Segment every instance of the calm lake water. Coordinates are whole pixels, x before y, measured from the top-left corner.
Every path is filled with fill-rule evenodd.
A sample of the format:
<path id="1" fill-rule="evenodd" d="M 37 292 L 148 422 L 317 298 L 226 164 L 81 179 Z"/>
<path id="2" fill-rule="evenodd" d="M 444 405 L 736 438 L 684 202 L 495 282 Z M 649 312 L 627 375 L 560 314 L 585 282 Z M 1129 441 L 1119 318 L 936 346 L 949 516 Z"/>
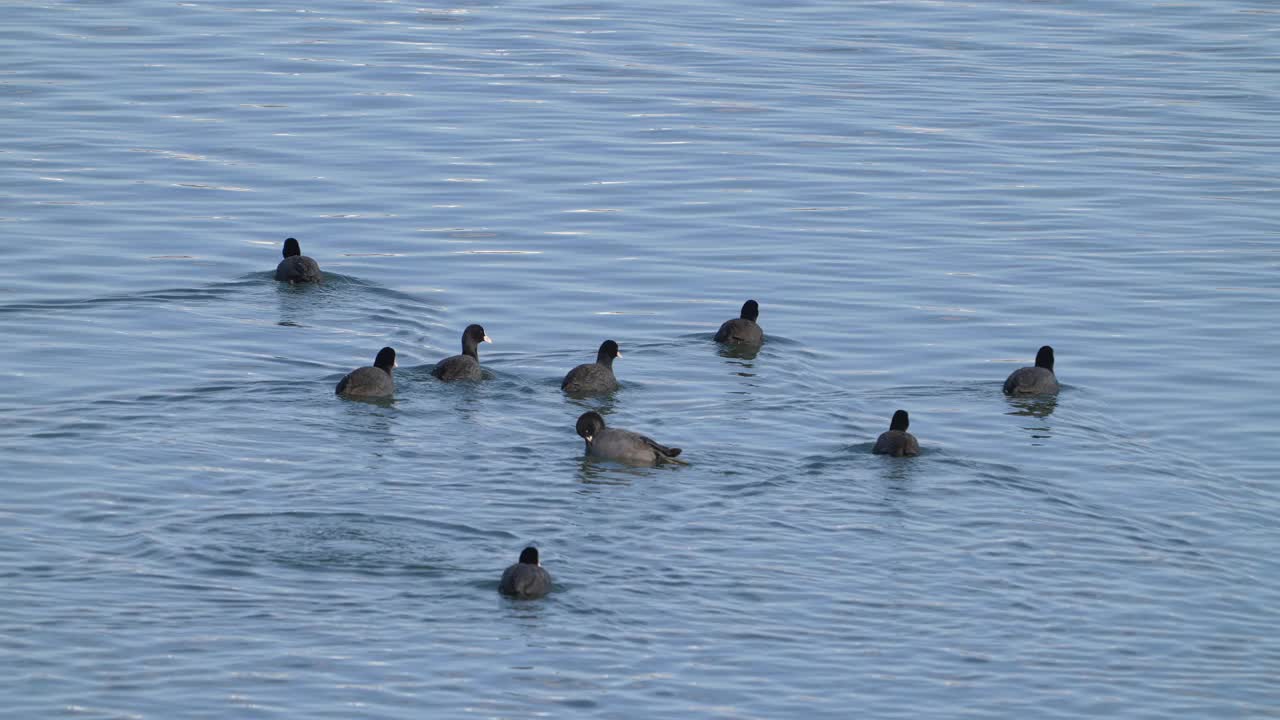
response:
<path id="1" fill-rule="evenodd" d="M 1270 0 L 1060 1 L 424 3 L 417 2 L 6 2 L 0 36 L 0 459 L 0 706 L 14 718 L 830 717 L 1274 717 L 1280 713 L 1280 493 L 1276 359 L 1280 354 L 1280 9 Z M 641 469 L 585 462 L 573 421 L 587 408 L 684 450 L 689 467 Z M 609 337 L 620 342 L 619 392 L 593 401 L 564 398 L 558 380 Z M 394 403 L 338 400 L 333 383 L 386 345 L 400 352 Z M 443 386 L 428 373 L 474 321 L 488 330 L 483 384 Z M 544 600 L 508 601 L 494 591 L 501 570 L 532 542 L 558 585 Z M 1000 382 L 1049 343 L 1064 387 L 1056 401 L 1007 401 Z M 751 296 L 768 339 L 756 357 L 722 352 L 709 338 Z M 283 287 L 270 278 L 287 235 L 329 273 L 322 287 Z M 896 408 L 909 409 L 924 454 L 895 461 L 868 452 Z"/>

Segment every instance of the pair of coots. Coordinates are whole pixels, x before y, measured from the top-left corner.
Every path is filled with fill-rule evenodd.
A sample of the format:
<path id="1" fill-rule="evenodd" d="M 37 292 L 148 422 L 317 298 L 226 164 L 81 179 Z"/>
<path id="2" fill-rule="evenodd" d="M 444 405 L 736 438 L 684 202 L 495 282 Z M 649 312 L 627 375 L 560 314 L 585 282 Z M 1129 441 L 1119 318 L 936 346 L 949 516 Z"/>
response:
<path id="1" fill-rule="evenodd" d="M 585 441 L 587 454 L 594 457 L 640 465 L 653 465 L 668 462 L 683 462 L 675 459 L 682 450 L 666 447 L 647 437 L 627 430 L 606 427 L 603 416 L 590 410 L 577 419 L 576 431 Z M 618 385 L 612 367 L 613 360 L 621 355 L 618 345 L 614 340 L 605 340 L 599 348 L 596 362 L 577 366 L 566 375 L 561 384 L 561 389 L 572 395 L 583 395 L 612 392 Z"/>
<path id="2" fill-rule="evenodd" d="M 622 356 L 616 341 L 606 339 L 598 349 L 596 362 L 577 366 L 566 375 L 561 384 L 562 389 L 571 394 L 581 395 L 612 392 L 619 387 L 613 371 L 613 360 Z M 763 342 L 763 331 L 757 323 L 759 308 L 756 300 L 748 300 L 743 305 L 739 318 L 728 320 L 721 325 L 714 338 L 716 342 L 738 345 L 757 345 Z"/>
<path id="3" fill-rule="evenodd" d="M 763 339 L 763 332 L 758 324 L 759 306 L 755 300 L 748 300 L 743 305 L 739 318 L 730 320 L 722 324 L 715 337 L 715 341 L 735 345 L 759 345 Z M 907 431 L 909 424 L 909 416 L 905 410 L 896 410 L 890 424 L 890 430 L 881 434 L 873 447 L 873 452 L 877 454 L 886 454 L 896 457 L 919 455 L 919 445 L 917 439 Z M 587 438 L 589 452 L 592 445 L 591 439 L 583 433 L 584 420 L 588 418 L 585 414 L 578 422 L 578 433 Z M 644 451 L 637 448 L 638 440 L 631 443 L 632 453 L 644 455 Z M 674 449 L 672 458 L 679 453 L 679 449 Z M 658 446 L 656 452 L 661 455 L 662 446 Z M 649 439 L 638 436 L 642 440 L 652 443 Z"/>
<path id="4" fill-rule="evenodd" d="M 613 360 L 622 356 L 616 341 L 606 339 L 598 349 L 596 362 L 577 366 L 566 375 L 561 384 L 562 389 L 571 394 L 581 395 L 612 392 L 619 387 L 613 371 Z M 714 338 L 716 342 L 738 345 L 757 345 L 763 342 L 763 331 L 757 323 L 759 308 L 756 300 L 748 300 L 743 305 L 739 318 L 728 320 L 721 325 Z"/>
<path id="5" fill-rule="evenodd" d="M 372 366 L 359 368 L 347 374 L 336 384 L 335 393 L 350 398 L 383 398 L 393 396 L 395 388 L 391 370 L 396 366 L 396 353 L 392 347 L 384 347 L 379 351 Z M 480 325 L 473 324 L 467 327 L 462 336 L 462 354 L 449 357 L 439 362 L 432 371 L 432 375 L 445 382 L 482 379 L 482 375 L 478 358 L 477 345 L 482 342 L 492 342 Z"/>
<path id="6" fill-rule="evenodd" d="M 335 389 L 336 394 L 352 397 L 367 398 L 389 397 L 394 394 L 394 382 L 392 371 L 396 366 L 396 353 L 392 347 L 384 347 L 377 354 L 372 366 L 359 368 L 349 373 L 338 382 Z M 283 258 L 277 266 L 274 277 L 276 281 L 292 283 L 321 283 L 324 277 L 316 260 L 301 254 L 300 245 L 297 239 L 290 237 L 284 241 L 282 252 Z"/>
<path id="7" fill-rule="evenodd" d="M 1041 346 L 1037 354 L 1034 366 L 1019 368 L 1010 374 L 1003 385 L 1003 392 L 1008 395 L 1017 396 L 1049 395 L 1058 393 L 1060 387 L 1054 372 L 1054 352 L 1052 346 Z M 909 416 L 905 410 L 897 410 L 892 417 L 889 430 L 880 435 L 873 448 L 873 453 L 890 455 L 895 457 L 919 455 L 919 445 L 917 439 L 907 431 L 909 426 Z"/>

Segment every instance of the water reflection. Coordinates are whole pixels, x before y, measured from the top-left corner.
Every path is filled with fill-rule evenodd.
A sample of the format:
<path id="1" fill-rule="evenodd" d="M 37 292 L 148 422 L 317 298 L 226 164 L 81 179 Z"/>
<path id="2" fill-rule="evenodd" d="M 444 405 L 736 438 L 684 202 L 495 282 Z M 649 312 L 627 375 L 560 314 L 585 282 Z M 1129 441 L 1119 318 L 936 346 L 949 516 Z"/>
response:
<path id="1" fill-rule="evenodd" d="M 760 352 L 761 345 L 720 344 L 716 354 L 728 359 L 737 359 L 749 361 L 754 360 Z M 745 367 L 752 367 L 748 362 Z"/>
<path id="2" fill-rule="evenodd" d="M 879 455 L 884 461 L 881 467 L 881 479 L 890 483 L 897 485 L 913 480 L 921 456 L 893 457 L 886 455 Z M 922 455 L 927 451 L 921 449 Z"/>
<path id="3" fill-rule="evenodd" d="M 290 327 L 300 327 L 305 326 L 303 319 L 314 315 L 318 310 L 332 307 L 350 297 L 347 288 L 363 286 L 357 279 L 335 273 L 326 272 L 324 283 L 303 283 L 293 284 L 275 281 L 270 273 L 261 273 L 254 276 L 258 281 L 272 284 L 277 301 L 279 318 L 277 325 Z"/>
<path id="4" fill-rule="evenodd" d="M 529 598 L 521 598 L 509 597 L 496 593 L 498 605 L 506 611 L 511 619 L 517 621 L 516 627 L 522 632 L 532 631 L 536 633 L 544 631 L 543 622 L 549 597 Z M 558 587 L 553 584 L 553 594 Z"/>
<path id="5" fill-rule="evenodd" d="M 1039 396 L 1032 398 L 1008 398 L 1007 400 L 1013 409 L 1005 414 L 1009 415 L 1046 420 L 1050 417 L 1056 408 L 1057 402 L 1057 396 Z M 1052 437 L 1051 428 L 1047 422 L 1034 422 L 1021 427 L 1030 434 L 1031 439 L 1047 439 Z"/>
<path id="6" fill-rule="evenodd" d="M 290 327 L 302 327 L 301 316 L 312 305 L 308 300 L 309 291 L 315 288 L 310 285 L 296 285 L 269 280 L 275 284 L 275 293 L 277 300 L 279 321 L 276 321 L 278 325 Z"/>
<path id="7" fill-rule="evenodd" d="M 310 284 L 291 285 L 284 283 L 276 283 L 275 291 L 278 308 L 278 325 L 288 327 L 306 327 L 308 319 L 314 321 L 318 310 L 322 312 L 333 303 L 332 294 L 322 287 Z"/>
<path id="8" fill-rule="evenodd" d="M 635 468 L 618 468 L 606 466 L 594 461 L 584 453 L 579 462 L 577 473 L 579 483 L 586 485 L 630 485 L 630 480 L 624 477 L 620 478 L 613 475 L 618 471 L 629 472 L 635 472 Z"/>
<path id="9" fill-rule="evenodd" d="M 486 381 L 443 382 L 431 375 L 431 380 L 436 384 L 435 390 L 444 393 L 448 393 L 447 398 L 452 401 L 450 412 L 456 413 L 459 421 L 469 425 L 475 425 L 480 423 L 484 406 L 482 402 L 484 389 L 481 385 Z M 492 378 L 488 374 L 485 379 Z"/>
<path id="10" fill-rule="evenodd" d="M 588 411 L 594 411 L 606 418 L 614 412 L 616 404 L 616 391 L 603 395 L 581 397 L 565 394 L 570 404 L 578 409 L 575 421 L 577 416 Z"/>
<path id="11" fill-rule="evenodd" d="M 335 393 L 335 397 L 344 402 L 349 403 L 356 403 L 364 405 L 371 405 L 389 409 L 393 407 L 396 401 L 394 397 L 376 397 L 350 396 L 344 395 L 340 396 Z"/>
<path id="12" fill-rule="evenodd" d="M 1013 409 L 1005 414 L 1017 416 L 1027 416 L 1039 418 L 1047 418 L 1055 411 L 1057 403 L 1057 396 L 1038 396 L 1027 398 L 1008 397 L 1007 401 Z"/>
<path id="13" fill-rule="evenodd" d="M 370 440 L 371 456 L 383 459 L 382 448 L 387 448 L 393 437 L 393 427 L 397 414 L 394 410 L 394 398 L 343 398 L 335 395 L 335 402 L 342 403 L 344 417 L 342 424 L 363 441 Z"/>

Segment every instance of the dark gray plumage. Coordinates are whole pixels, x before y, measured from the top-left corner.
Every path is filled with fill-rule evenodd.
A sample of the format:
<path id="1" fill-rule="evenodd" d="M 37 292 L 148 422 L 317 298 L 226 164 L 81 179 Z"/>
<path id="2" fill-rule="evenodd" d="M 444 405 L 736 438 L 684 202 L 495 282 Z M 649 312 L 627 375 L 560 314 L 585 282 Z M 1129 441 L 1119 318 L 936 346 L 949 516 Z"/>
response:
<path id="1" fill-rule="evenodd" d="M 619 387 L 612 368 L 613 360 L 621 355 L 617 343 L 612 340 L 605 340 L 598 349 L 596 362 L 577 366 L 567 373 L 562 382 L 562 390 L 574 395 L 581 395 L 612 392 Z"/>
<path id="2" fill-rule="evenodd" d="M 676 458 L 683 451 L 679 448 L 674 448 L 663 446 L 650 438 L 630 431 L 606 427 L 603 417 L 590 410 L 579 417 L 576 427 L 577 433 L 585 440 L 587 454 L 594 457 L 638 465 L 652 465 L 666 463 L 687 464 Z"/>
<path id="3" fill-rule="evenodd" d="M 482 380 L 483 376 L 478 357 L 477 347 L 480 342 L 493 343 L 479 324 L 472 324 L 465 329 L 462 338 L 462 354 L 449 357 L 441 361 L 432 369 L 431 374 L 442 381 L 447 382 L 470 380 Z"/>
<path id="4" fill-rule="evenodd" d="M 552 590 L 552 580 L 550 574 L 540 566 L 538 549 L 528 546 L 522 552 L 517 563 L 506 568 L 501 578 L 498 589 L 502 594 L 525 599 L 541 597 Z"/>
<path id="5" fill-rule="evenodd" d="M 391 370 L 396 366 L 396 353 L 391 347 L 384 347 L 377 355 L 373 366 L 359 368 L 349 373 L 338 382 L 335 388 L 335 393 L 349 397 L 362 397 L 367 398 L 392 396 L 395 388 Z"/>
<path id="6" fill-rule="evenodd" d="M 1060 387 L 1054 372 L 1054 352 L 1052 347 L 1047 345 L 1040 348 L 1036 357 L 1035 366 L 1019 368 L 1009 375 L 1003 386 L 1003 393 L 1010 395 L 1032 395 L 1055 394 L 1059 392 Z"/>
<path id="7" fill-rule="evenodd" d="M 917 439 L 907 431 L 909 424 L 909 416 L 905 410 L 897 410 L 891 420 L 890 429 L 879 436 L 873 449 L 875 454 L 885 454 L 895 457 L 911 456 L 918 455 L 920 451 Z"/>
<path id="8" fill-rule="evenodd" d="M 284 259 L 278 264 L 275 275 L 275 280 L 293 283 L 321 282 L 322 276 L 318 263 L 313 259 L 307 256 L 301 255 L 299 243 L 295 238 L 286 238 L 282 252 Z"/>
<path id="9" fill-rule="evenodd" d="M 740 317 L 723 323 L 713 339 L 717 342 L 732 344 L 748 344 L 753 345 L 763 343 L 763 333 L 761 327 L 756 323 L 759 313 L 758 303 L 754 300 L 747 300 L 742 307 Z"/>

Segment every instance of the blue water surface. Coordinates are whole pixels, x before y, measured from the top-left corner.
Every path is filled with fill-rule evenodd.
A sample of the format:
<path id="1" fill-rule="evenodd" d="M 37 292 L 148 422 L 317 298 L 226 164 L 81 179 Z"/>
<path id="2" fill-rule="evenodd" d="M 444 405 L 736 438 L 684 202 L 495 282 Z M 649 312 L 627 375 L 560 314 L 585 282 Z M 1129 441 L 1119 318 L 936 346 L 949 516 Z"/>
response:
<path id="1" fill-rule="evenodd" d="M 471 2 L 358 1 L 78 2 L 7 2 L 0 30 L 0 590 L 0 706 L 14 717 L 209 718 L 635 717 L 650 718 L 904 717 L 1063 718 L 1274 717 L 1280 710 L 1280 512 L 1277 378 L 1280 246 L 1280 9 L 1268 0 L 1111 1 Z M 683 450 L 688 467 L 632 468 L 586 461 L 573 422 L 586 409 Z M 387 344 L 400 354 L 394 402 L 338 400 L 333 383 Z M 558 380 L 609 337 L 620 343 L 619 391 L 605 398 L 565 398 Z M 496 579 L 527 543 L 538 545 L 557 590 L 537 602 L 500 598 Z M 483 384 L 443 385 L 429 374 L 473 321 L 487 328 Z M 1063 388 L 1057 399 L 1006 400 L 1000 382 L 1052 343 Z M 725 351 L 710 336 L 748 297 L 758 299 L 767 340 L 757 354 Z M 923 455 L 895 460 L 868 452 L 896 408 L 909 409 Z M 320 287 L 278 285 L 271 274 L 289 235 L 328 273 Z"/>

